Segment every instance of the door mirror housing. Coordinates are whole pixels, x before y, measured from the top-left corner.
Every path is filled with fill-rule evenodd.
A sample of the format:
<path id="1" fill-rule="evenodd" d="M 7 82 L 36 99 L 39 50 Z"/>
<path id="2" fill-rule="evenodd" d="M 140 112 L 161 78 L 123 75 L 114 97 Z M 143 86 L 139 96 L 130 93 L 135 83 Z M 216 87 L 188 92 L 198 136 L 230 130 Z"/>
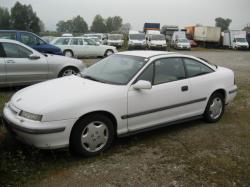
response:
<path id="1" fill-rule="evenodd" d="M 140 80 L 134 84 L 133 87 L 133 88 L 137 90 L 146 89 L 151 89 L 152 88 L 152 84 L 148 81 L 142 80 Z"/>
<path id="2" fill-rule="evenodd" d="M 37 60 L 40 59 L 40 56 L 32 54 L 29 56 L 29 59 L 33 60 Z"/>

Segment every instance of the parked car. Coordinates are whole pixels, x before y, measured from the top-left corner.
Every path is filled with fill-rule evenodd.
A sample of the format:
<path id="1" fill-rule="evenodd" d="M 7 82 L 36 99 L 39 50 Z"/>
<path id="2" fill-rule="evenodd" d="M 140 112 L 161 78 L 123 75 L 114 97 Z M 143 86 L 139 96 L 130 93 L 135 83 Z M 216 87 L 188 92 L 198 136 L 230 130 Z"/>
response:
<path id="1" fill-rule="evenodd" d="M 3 110 L 3 120 L 7 128 L 21 140 L 36 147 L 46 149 L 52 149 L 70 146 L 71 152 L 86 156 L 92 156 L 104 151 L 111 145 L 115 137 L 121 137 L 173 124 L 201 118 L 212 123 L 220 120 L 224 112 L 225 105 L 232 101 L 236 95 L 237 88 L 235 84 L 233 71 L 226 68 L 216 66 L 196 57 L 167 52 L 151 51 L 128 51 L 115 54 L 104 59 L 91 66 L 83 72 L 82 77 L 74 76 L 66 77 L 49 81 L 25 88 L 14 94 Z"/>
<path id="2" fill-rule="evenodd" d="M 123 35 L 121 34 L 108 34 L 107 43 L 108 45 L 118 47 L 122 47 L 124 43 Z"/>
<path id="3" fill-rule="evenodd" d="M 33 49 L 17 41 L 5 39 L 0 39 L 0 87 L 10 86 L 15 85 L 22 85 L 31 84 L 55 78 L 69 75 L 76 74 L 83 71 L 84 67 L 83 63 L 79 60 L 69 58 L 61 56 L 48 54 L 44 54 L 40 53 Z"/>
<path id="4" fill-rule="evenodd" d="M 150 49 L 158 49 L 165 50 L 167 49 L 167 45 L 165 36 L 162 34 L 153 34 L 151 35 L 146 35 L 147 43 L 147 48 Z"/>
<path id="5" fill-rule="evenodd" d="M 62 51 L 57 47 L 50 44 L 46 42 L 38 36 L 36 34 L 29 32 L 25 31 L 9 30 L 0 30 L 0 39 L 9 39 L 16 40 L 20 42 L 25 44 L 41 53 L 53 54 L 58 55 L 62 55 Z"/>
<path id="6" fill-rule="evenodd" d="M 107 43 L 107 34 L 99 33 L 91 33 L 87 34 L 84 34 L 83 36 L 88 38 L 91 37 L 98 37 L 101 43 L 101 44 L 106 45 Z"/>
<path id="7" fill-rule="evenodd" d="M 144 33 L 140 33 L 137 31 L 130 31 L 128 37 L 128 47 L 129 51 L 131 49 L 146 49 L 146 37 Z"/>
<path id="8" fill-rule="evenodd" d="M 82 58 L 85 57 L 100 57 L 98 56 L 105 57 L 117 52 L 117 49 L 114 47 L 113 46 L 101 45 L 95 42 L 91 39 L 90 38 L 78 37 L 60 37 L 51 42 L 53 43 L 52 44 L 58 47 L 62 50 L 64 55 L 68 57 Z"/>
<path id="9" fill-rule="evenodd" d="M 191 50 L 191 46 L 190 41 L 185 38 L 180 38 L 176 39 L 173 43 L 173 47 L 176 49 L 184 49 Z"/>

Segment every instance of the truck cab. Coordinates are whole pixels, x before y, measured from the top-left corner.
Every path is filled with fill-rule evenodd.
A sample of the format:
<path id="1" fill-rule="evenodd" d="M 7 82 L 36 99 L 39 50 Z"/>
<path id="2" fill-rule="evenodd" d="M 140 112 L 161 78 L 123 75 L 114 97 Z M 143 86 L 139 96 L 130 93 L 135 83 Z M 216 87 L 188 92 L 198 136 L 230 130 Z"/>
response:
<path id="1" fill-rule="evenodd" d="M 129 51 L 131 49 L 146 49 L 146 37 L 144 33 L 134 32 L 129 32 L 128 39 L 128 47 Z"/>
<path id="2" fill-rule="evenodd" d="M 249 45 L 246 39 L 247 38 L 239 37 L 236 36 L 233 40 L 233 44 L 232 45 L 233 49 L 248 49 L 249 47 Z"/>
<path id="3" fill-rule="evenodd" d="M 124 43 L 123 35 L 121 34 L 108 34 L 107 40 L 107 44 L 111 46 L 120 47 L 122 47 Z"/>
<path id="4" fill-rule="evenodd" d="M 150 49 L 159 49 L 166 50 L 167 46 L 165 35 L 161 34 L 150 34 L 152 35 L 147 35 L 146 37 L 147 43 L 147 47 Z"/>
<path id="5" fill-rule="evenodd" d="M 9 39 L 16 40 L 20 42 L 25 44 L 41 53 L 46 53 L 58 55 L 62 55 L 62 53 L 61 49 L 57 47 L 46 42 L 38 36 L 36 34 L 29 32 L 25 31 L 9 30 L 0 30 L 0 38 L 3 39 Z"/>

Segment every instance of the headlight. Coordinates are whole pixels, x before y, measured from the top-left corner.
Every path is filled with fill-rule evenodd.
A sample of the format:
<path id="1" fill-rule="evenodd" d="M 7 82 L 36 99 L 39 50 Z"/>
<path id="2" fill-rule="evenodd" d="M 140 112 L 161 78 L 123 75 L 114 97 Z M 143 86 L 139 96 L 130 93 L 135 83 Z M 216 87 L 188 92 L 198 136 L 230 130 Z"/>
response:
<path id="1" fill-rule="evenodd" d="M 24 118 L 36 121 L 41 121 L 42 119 L 42 115 L 35 114 L 24 111 L 21 111 L 19 115 L 20 116 Z"/>

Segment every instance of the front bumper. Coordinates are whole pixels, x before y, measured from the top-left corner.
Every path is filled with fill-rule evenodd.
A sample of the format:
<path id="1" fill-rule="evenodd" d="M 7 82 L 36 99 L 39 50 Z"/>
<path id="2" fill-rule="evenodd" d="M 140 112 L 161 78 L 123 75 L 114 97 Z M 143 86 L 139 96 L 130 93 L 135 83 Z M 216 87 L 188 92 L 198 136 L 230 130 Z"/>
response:
<path id="1" fill-rule="evenodd" d="M 191 46 L 176 46 L 176 49 L 187 49 L 187 50 L 191 49 Z"/>
<path id="2" fill-rule="evenodd" d="M 76 121 L 76 119 L 64 120 L 48 122 L 41 122 L 25 119 L 21 117 L 16 113 L 7 105 L 4 108 L 2 120 L 8 131 L 12 134 L 18 139 L 24 143 L 38 148 L 45 149 L 54 149 L 58 148 L 67 147 L 69 143 L 69 139 L 71 130 L 73 125 Z"/>

